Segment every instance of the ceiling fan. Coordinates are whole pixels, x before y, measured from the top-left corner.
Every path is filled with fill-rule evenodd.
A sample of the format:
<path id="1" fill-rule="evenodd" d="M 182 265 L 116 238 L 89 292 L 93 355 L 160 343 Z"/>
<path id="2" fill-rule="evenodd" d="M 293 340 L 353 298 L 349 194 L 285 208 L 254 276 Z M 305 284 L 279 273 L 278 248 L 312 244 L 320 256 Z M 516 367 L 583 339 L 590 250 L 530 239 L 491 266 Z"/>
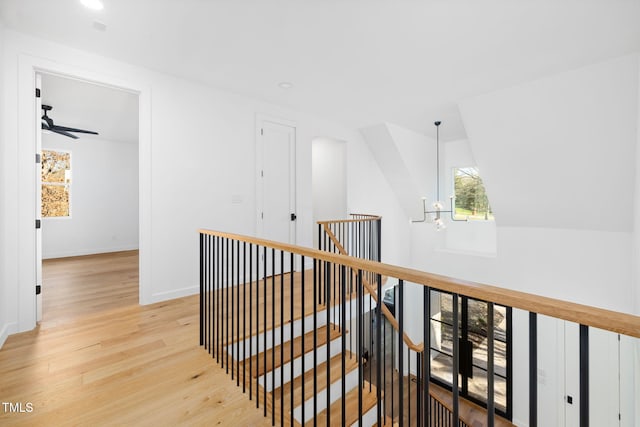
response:
<path id="1" fill-rule="evenodd" d="M 98 133 L 93 131 L 74 128 L 56 125 L 53 120 L 47 114 L 48 111 L 52 110 L 52 106 L 43 104 L 42 107 L 44 114 L 42 117 L 42 129 L 46 130 L 75 139 L 79 137 L 69 132 L 80 133 L 98 135 Z"/>

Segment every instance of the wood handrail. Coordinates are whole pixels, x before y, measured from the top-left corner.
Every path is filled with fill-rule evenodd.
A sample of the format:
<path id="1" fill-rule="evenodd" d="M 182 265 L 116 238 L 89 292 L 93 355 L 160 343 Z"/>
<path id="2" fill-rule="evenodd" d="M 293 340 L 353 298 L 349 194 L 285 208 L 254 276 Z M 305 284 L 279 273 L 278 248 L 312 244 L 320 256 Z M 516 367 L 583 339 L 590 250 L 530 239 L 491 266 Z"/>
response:
<path id="1" fill-rule="evenodd" d="M 400 331 L 399 325 L 395 317 L 386 306 L 385 304 L 379 302 L 379 298 L 374 287 L 364 276 L 362 280 L 363 285 L 376 302 L 381 308 L 385 316 L 394 329 L 398 332 Z M 348 254 L 339 240 L 330 229 L 327 224 L 323 224 L 324 230 L 332 241 L 340 253 L 347 256 Z M 418 352 L 422 352 L 424 348 L 424 344 L 415 344 L 403 330 L 403 340 L 411 350 Z"/>
<path id="2" fill-rule="evenodd" d="M 357 218 L 337 220 L 331 220 L 317 221 L 317 224 L 324 225 L 332 224 L 353 223 L 358 222 L 375 221 L 382 218 L 381 216 L 376 216 L 364 214 L 351 214 L 354 215 L 359 215 L 367 217 L 365 218 Z"/>
<path id="3" fill-rule="evenodd" d="M 408 268 L 387 264 L 285 243 L 230 233 L 201 229 L 199 233 L 233 239 L 276 249 L 371 272 L 378 274 L 429 287 L 435 290 L 449 292 L 520 309 L 618 333 L 640 339 L 640 317 L 634 315 L 551 298 L 524 292 L 452 278 Z"/>

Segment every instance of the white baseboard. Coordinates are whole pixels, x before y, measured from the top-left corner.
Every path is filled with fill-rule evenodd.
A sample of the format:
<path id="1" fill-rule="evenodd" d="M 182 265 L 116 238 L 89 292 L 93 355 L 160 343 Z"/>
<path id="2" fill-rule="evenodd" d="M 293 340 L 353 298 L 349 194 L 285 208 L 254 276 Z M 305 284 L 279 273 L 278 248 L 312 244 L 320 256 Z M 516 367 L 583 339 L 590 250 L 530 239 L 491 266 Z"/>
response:
<path id="1" fill-rule="evenodd" d="M 9 324 L 4 324 L 0 330 L 0 349 L 2 348 L 8 336 L 16 332 L 17 331 L 16 324 L 12 323 L 7 323 Z"/>
<path id="2" fill-rule="evenodd" d="M 75 249 L 70 251 L 65 251 L 43 254 L 43 259 L 50 259 L 71 257 L 116 252 L 134 250 L 138 250 L 140 246 L 136 243 L 132 244 L 118 246 L 114 247 L 94 248 Z"/>
<path id="3" fill-rule="evenodd" d="M 156 303 L 188 296 L 194 295 L 200 292 L 199 286 L 194 286 L 192 287 L 181 288 L 175 290 L 155 293 L 151 295 L 151 303 Z"/>

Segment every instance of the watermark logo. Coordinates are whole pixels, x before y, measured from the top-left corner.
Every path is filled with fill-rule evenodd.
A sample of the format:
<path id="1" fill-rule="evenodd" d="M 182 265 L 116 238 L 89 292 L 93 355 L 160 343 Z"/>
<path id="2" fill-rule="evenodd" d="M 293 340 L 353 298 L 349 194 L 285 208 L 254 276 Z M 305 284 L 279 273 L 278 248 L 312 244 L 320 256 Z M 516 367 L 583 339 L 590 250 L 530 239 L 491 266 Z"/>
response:
<path id="1" fill-rule="evenodd" d="M 32 402 L 1 402 L 2 408 L 4 413 L 29 413 L 33 412 L 34 408 Z"/>

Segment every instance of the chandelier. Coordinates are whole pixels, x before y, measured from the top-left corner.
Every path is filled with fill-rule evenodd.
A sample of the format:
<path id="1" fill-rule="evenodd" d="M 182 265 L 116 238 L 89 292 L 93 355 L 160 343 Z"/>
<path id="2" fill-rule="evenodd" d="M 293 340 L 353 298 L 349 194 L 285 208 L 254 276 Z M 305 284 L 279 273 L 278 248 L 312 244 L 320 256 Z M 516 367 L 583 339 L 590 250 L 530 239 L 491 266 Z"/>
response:
<path id="1" fill-rule="evenodd" d="M 427 198 L 422 196 L 423 212 L 423 218 L 420 220 L 412 220 L 413 223 L 424 222 L 428 222 L 433 223 L 438 231 L 446 228 L 446 224 L 443 220 L 442 214 L 450 213 L 451 221 L 467 221 L 467 219 L 461 220 L 455 218 L 454 201 L 455 197 L 453 195 L 449 197 L 449 209 L 445 211 L 443 202 L 440 199 L 440 161 L 439 156 L 440 152 L 439 143 L 439 126 L 441 125 L 441 121 L 435 121 L 434 124 L 436 128 L 436 199 L 431 206 L 432 211 L 427 209 Z"/>

